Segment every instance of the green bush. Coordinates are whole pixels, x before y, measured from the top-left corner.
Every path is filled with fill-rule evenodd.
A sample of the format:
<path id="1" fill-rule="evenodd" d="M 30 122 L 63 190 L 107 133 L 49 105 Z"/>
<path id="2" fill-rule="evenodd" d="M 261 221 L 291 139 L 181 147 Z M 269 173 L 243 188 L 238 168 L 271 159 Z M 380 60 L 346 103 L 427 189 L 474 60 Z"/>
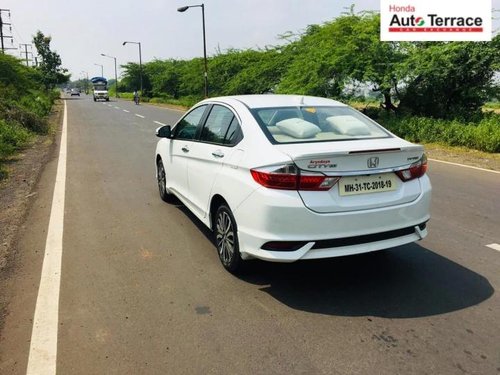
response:
<path id="1" fill-rule="evenodd" d="M 44 115 L 43 117 L 36 112 L 46 111 L 41 103 L 34 104 L 30 103 L 30 98 L 23 97 L 17 102 L 12 101 L 6 102 L 0 100 L 0 117 L 10 123 L 14 123 L 20 125 L 28 130 L 41 134 L 47 134 L 49 129 L 48 121 Z M 24 107 L 26 106 L 31 107 L 31 109 Z"/>
<path id="2" fill-rule="evenodd" d="M 162 103 L 166 103 L 166 99 L 164 98 L 156 97 L 152 97 L 154 98 L 151 98 L 149 102 L 155 104 Z"/>
<path id="3" fill-rule="evenodd" d="M 23 146 L 27 144 L 32 137 L 30 132 L 21 126 L 12 123 L 8 123 L 5 121 L 0 119 L 0 159 L 7 157 L 14 153 L 16 149 Z"/>
<path id="4" fill-rule="evenodd" d="M 380 116 L 377 120 L 393 133 L 412 142 L 435 143 L 439 143 L 454 146 L 460 146 L 475 149 L 482 151 L 494 153 L 500 152 L 500 115 L 492 113 L 484 114 L 482 118 L 475 122 L 465 122 L 458 120 L 445 120 L 422 117 L 411 117 L 407 116 L 401 117 L 391 114 L 387 114 Z"/>
<path id="5" fill-rule="evenodd" d="M 126 92 L 122 92 L 119 94 L 121 99 L 128 99 L 133 100 L 133 93 Z"/>
<path id="6" fill-rule="evenodd" d="M 51 110 L 54 100 L 59 97 L 59 90 L 46 90 L 41 83 L 42 79 L 41 73 L 37 70 L 23 65 L 19 60 L 11 56 L 0 54 L 0 180 L 6 177 L 7 172 L 2 163 L 6 158 L 15 153 L 18 149 L 27 145 L 35 133 L 42 134 L 48 134 L 49 126 L 47 118 Z"/>
<path id="7" fill-rule="evenodd" d="M 46 95 L 42 95 L 36 91 L 32 91 L 29 96 L 25 96 L 20 98 L 19 103 L 23 108 L 39 117 L 42 117 L 48 115 L 52 106 L 52 102 L 50 98 Z"/>

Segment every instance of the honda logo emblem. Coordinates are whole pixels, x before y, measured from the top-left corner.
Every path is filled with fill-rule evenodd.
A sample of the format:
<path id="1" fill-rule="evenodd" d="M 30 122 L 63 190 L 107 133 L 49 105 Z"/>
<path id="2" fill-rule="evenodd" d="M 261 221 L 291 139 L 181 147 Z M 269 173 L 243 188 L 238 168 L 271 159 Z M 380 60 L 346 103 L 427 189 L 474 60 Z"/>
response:
<path id="1" fill-rule="evenodd" d="M 377 157 L 372 157 L 367 160 L 367 164 L 368 168 L 374 168 L 378 167 L 379 163 L 379 158 Z"/>

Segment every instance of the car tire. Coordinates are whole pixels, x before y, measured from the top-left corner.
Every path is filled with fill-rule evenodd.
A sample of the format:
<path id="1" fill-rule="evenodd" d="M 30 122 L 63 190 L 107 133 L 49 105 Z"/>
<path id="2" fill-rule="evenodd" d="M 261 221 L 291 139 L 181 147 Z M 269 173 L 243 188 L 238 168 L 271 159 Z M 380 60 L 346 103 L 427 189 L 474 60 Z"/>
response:
<path id="1" fill-rule="evenodd" d="M 169 192 L 167 188 L 166 187 L 166 175 L 165 171 L 164 166 L 161 159 L 158 159 L 157 164 L 157 180 L 159 191 L 160 196 L 162 200 L 169 203 L 172 202 L 173 198 L 173 194 Z"/>
<path id="2" fill-rule="evenodd" d="M 95 97 L 93 98 L 94 102 L 96 102 L 96 98 Z"/>
<path id="3" fill-rule="evenodd" d="M 234 274 L 241 271 L 243 263 L 239 249 L 239 244 L 236 221 L 229 207 L 223 204 L 218 207 L 215 215 L 213 232 L 214 234 L 214 241 L 218 252 L 219 258 L 224 268 L 228 271 Z"/>

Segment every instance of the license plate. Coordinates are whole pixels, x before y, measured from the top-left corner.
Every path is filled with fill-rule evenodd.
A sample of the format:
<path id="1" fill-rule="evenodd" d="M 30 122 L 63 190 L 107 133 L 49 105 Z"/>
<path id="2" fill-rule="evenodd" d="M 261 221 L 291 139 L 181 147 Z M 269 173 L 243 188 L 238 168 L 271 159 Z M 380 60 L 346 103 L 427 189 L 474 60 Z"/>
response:
<path id="1" fill-rule="evenodd" d="M 396 176 L 392 173 L 387 173 L 383 174 L 378 174 L 365 176 L 343 177 L 339 182 L 339 194 L 342 196 L 362 194 L 381 192 L 392 191 L 397 189 L 397 183 Z"/>

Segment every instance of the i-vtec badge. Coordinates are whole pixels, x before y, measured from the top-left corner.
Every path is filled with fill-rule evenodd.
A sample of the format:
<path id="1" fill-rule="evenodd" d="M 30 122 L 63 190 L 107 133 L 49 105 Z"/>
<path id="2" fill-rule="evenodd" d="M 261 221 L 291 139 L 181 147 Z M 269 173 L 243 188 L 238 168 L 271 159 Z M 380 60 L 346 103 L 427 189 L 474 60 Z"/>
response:
<path id="1" fill-rule="evenodd" d="M 338 166 L 330 160 L 327 160 L 324 159 L 320 160 L 310 160 L 308 166 L 308 168 L 312 169 L 329 168 L 335 168 Z"/>
<path id="2" fill-rule="evenodd" d="M 367 164 L 368 168 L 374 168 L 378 167 L 379 163 L 379 157 L 371 157 L 367 160 Z"/>

